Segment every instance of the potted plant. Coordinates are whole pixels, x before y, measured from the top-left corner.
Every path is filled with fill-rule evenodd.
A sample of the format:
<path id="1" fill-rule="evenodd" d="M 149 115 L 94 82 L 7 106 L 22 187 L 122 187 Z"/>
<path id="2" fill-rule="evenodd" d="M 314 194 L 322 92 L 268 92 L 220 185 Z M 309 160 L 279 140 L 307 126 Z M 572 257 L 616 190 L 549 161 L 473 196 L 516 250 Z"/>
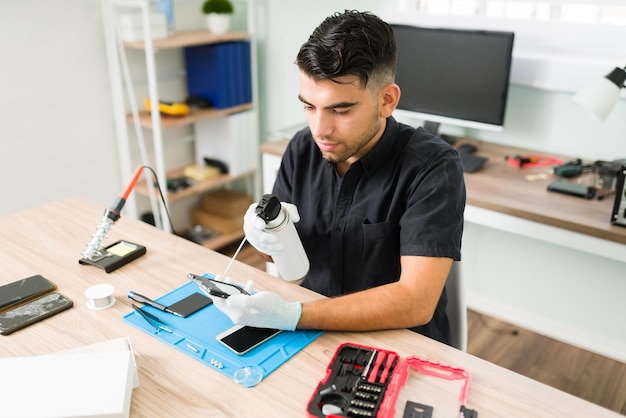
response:
<path id="1" fill-rule="evenodd" d="M 234 11 L 234 7 L 230 0 L 206 0 L 202 6 L 202 11 L 207 17 L 207 25 L 210 32 L 217 35 L 225 33 L 229 30 L 231 17 Z"/>

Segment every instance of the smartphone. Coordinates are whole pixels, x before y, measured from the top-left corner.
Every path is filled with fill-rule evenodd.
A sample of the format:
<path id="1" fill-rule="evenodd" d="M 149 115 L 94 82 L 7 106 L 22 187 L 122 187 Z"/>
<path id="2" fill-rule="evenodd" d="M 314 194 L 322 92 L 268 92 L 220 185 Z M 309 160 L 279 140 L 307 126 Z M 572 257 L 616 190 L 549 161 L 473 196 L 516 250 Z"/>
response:
<path id="1" fill-rule="evenodd" d="M 10 283 L 0 286 L 0 311 L 22 303 L 37 296 L 39 296 L 52 291 L 56 289 L 56 285 L 40 275 L 35 275 L 30 277 Z"/>
<path id="2" fill-rule="evenodd" d="M 177 313 L 182 317 L 185 318 L 188 316 L 213 303 L 212 299 L 208 297 L 203 294 L 197 293 L 192 293 L 192 294 L 168 306 L 169 309 Z"/>
<path id="3" fill-rule="evenodd" d="M 585 185 L 567 181 L 560 180 L 556 180 L 549 184 L 547 188 L 548 191 L 556 192 L 584 198 L 589 199 L 595 198 L 596 189 Z"/>
<path id="4" fill-rule="evenodd" d="M 30 301 L 1 313 L 0 314 L 0 334 L 6 335 L 61 312 L 68 309 L 73 306 L 73 302 L 57 292 L 52 292 L 41 297 Z"/>
<path id="5" fill-rule="evenodd" d="M 281 332 L 282 330 L 265 328 L 259 328 L 241 325 L 236 325 L 228 329 L 217 335 L 216 339 L 225 346 L 238 355 L 242 355 L 263 343 Z"/>
<path id="6" fill-rule="evenodd" d="M 232 295 L 242 294 L 247 295 L 251 294 L 238 284 L 222 282 L 211 278 L 200 276 L 190 273 L 189 272 L 188 278 L 192 281 L 205 293 L 211 296 L 215 296 L 221 298 L 227 298 Z"/>

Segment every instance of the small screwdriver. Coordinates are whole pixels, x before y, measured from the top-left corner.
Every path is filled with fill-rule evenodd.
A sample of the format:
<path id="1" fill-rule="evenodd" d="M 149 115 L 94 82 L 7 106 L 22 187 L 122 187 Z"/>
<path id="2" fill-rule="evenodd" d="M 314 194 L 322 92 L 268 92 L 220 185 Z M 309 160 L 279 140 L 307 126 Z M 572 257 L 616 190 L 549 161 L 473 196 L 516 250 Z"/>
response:
<path id="1" fill-rule="evenodd" d="M 148 298 L 140 294 L 134 292 L 133 290 L 128 293 L 128 298 L 138 302 L 146 304 L 153 307 L 157 309 L 177 316 L 182 317 L 182 315 L 172 310 L 167 307 Z"/>

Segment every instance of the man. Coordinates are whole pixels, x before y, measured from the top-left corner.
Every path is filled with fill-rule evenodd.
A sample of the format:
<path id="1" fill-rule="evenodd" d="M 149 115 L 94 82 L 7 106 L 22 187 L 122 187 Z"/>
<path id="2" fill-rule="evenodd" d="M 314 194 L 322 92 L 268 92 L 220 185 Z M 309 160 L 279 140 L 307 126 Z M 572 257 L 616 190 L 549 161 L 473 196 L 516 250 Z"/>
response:
<path id="1" fill-rule="evenodd" d="M 330 298 L 309 303 L 287 302 L 272 292 L 261 292 L 251 296 L 236 296 L 216 304 L 237 323 L 286 329 L 365 330 L 408 328 L 449 344 L 450 332 L 445 310 L 446 300 L 444 285 L 453 260 L 460 260 L 465 194 L 462 168 L 457 153 L 448 144 L 420 128 L 416 129 L 398 123 L 392 116 L 400 97 L 400 87 L 394 83 L 396 63 L 396 43 L 391 27 L 376 16 L 366 12 L 346 11 L 329 17 L 316 29 L 298 53 L 296 62 L 300 71 L 299 99 L 303 104 L 309 127 L 295 134 L 284 154 L 273 192 L 293 216 L 310 264 L 310 270 L 301 284 Z M 272 255 L 279 255 L 282 244 L 275 237 L 254 227 L 254 212 L 252 206 L 244 218 L 246 237 L 259 251 Z"/>

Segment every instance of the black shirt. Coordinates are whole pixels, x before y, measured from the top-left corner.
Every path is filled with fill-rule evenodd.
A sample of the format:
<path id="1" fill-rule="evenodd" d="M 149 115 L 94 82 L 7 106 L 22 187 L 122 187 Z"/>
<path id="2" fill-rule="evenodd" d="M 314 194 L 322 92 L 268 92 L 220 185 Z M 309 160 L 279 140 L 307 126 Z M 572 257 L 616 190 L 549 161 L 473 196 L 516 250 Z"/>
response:
<path id="1" fill-rule="evenodd" d="M 307 127 L 298 132 L 290 142 L 282 160 L 273 192 L 282 201 L 293 203 L 297 206 L 301 219 L 296 226 L 311 265 L 309 272 L 302 285 L 326 296 L 338 296 L 397 281 L 400 276 L 400 255 L 444 257 L 460 260 L 460 252 L 465 202 L 465 190 L 462 167 L 457 152 L 445 142 L 421 128 L 416 129 L 399 123 L 389 117 L 382 137 L 369 153 L 351 165 L 342 178 L 337 173 L 333 165 L 324 160 Z M 449 328 L 445 313 L 446 297 L 444 290 L 430 323 L 413 329 L 427 336 L 449 343 Z"/>

